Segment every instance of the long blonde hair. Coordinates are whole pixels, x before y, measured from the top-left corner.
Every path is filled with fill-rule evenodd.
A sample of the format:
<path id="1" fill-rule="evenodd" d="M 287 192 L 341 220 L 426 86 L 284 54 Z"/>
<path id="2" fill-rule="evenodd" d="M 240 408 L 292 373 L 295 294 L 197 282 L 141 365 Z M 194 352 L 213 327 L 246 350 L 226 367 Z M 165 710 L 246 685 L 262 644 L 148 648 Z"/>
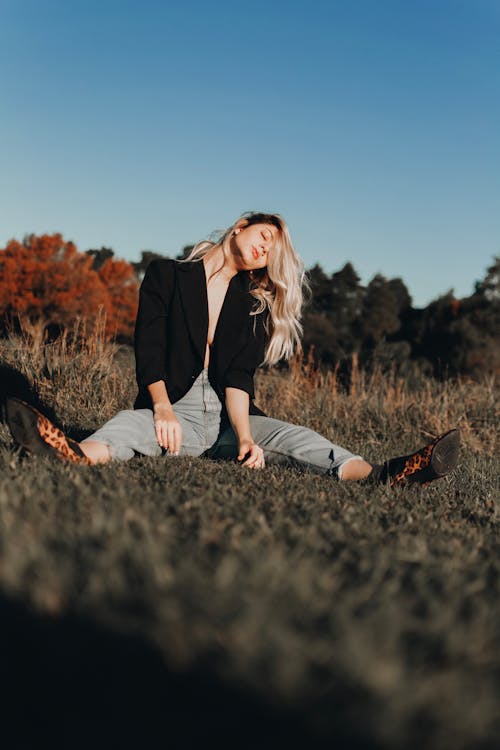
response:
<path id="1" fill-rule="evenodd" d="M 216 245 L 220 245 L 226 258 L 229 251 L 229 243 L 237 228 L 258 224 L 269 224 L 278 228 L 278 237 L 273 250 L 269 253 L 267 267 L 249 273 L 251 280 L 250 291 L 257 301 L 251 314 L 256 315 L 268 310 L 267 326 L 268 340 L 263 364 L 273 365 L 283 358 L 290 359 L 296 351 L 301 351 L 301 342 L 302 330 L 301 317 L 304 295 L 307 285 L 303 261 L 294 248 L 286 222 L 280 215 L 256 212 L 244 213 L 230 228 L 220 232 L 217 241 L 205 240 L 195 245 L 185 260 L 189 261 L 200 260 Z"/>

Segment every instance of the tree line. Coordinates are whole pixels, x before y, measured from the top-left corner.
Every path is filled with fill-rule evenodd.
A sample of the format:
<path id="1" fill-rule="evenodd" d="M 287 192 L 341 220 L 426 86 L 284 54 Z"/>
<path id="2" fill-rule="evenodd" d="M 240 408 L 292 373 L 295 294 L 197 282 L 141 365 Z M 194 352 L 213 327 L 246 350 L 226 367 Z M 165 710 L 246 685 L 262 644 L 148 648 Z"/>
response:
<path id="1" fill-rule="evenodd" d="M 476 282 L 472 295 L 458 300 L 451 291 L 432 301 L 425 308 L 414 308 L 406 284 L 399 278 L 388 279 L 378 273 L 364 287 L 351 263 L 328 276 L 318 264 L 308 271 L 312 288 L 312 298 L 304 319 L 304 341 L 306 346 L 313 346 L 318 359 L 330 365 L 341 364 L 356 352 L 363 365 L 368 366 L 375 362 L 387 367 L 395 367 L 405 376 L 416 370 L 436 376 L 476 375 L 500 372 L 500 256 L 487 270 L 484 280 Z"/>
<path id="2" fill-rule="evenodd" d="M 482 280 L 476 282 L 473 295 L 457 300 L 451 291 L 422 308 L 413 307 L 411 297 L 403 280 L 399 278 L 389 279 L 377 273 L 365 287 L 351 263 L 328 275 L 318 263 L 308 270 L 311 292 L 304 314 L 304 350 L 312 353 L 317 362 L 329 367 L 348 368 L 354 354 L 367 369 L 374 365 L 397 369 L 404 377 L 416 372 L 437 376 L 477 375 L 500 372 L 500 257 L 496 257 Z M 26 236 L 22 242 L 11 240 L 0 252 L 0 329 L 4 335 L 21 321 L 42 322 L 52 336 L 72 325 L 76 317 L 92 319 L 104 310 L 108 335 L 122 341 L 131 341 L 137 307 L 138 288 L 147 265 L 155 258 L 167 257 L 152 251 L 143 251 L 139 261 L 132 263 L 116 258 L 112 249 L 104 247 L 81 252 L 59 234 Z M 185 257 L 192 247 L 187 245 L 177 257 Z"/>

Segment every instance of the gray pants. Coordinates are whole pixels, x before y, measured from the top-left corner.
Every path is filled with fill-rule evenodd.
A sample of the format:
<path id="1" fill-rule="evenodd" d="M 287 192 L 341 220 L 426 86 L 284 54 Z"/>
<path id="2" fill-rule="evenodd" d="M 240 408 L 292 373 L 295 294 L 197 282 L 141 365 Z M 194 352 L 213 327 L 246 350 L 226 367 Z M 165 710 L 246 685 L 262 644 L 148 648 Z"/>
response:
<path id="1" fill-rule="evenodd" d="M 286 465 L 323 474 L 328 473 L 341 476 L 340 467 L 348 461 L 360 457 L 332 443 L 317 433 L 305 427 L 293 425 L 268 417 L 250 415 L 250 426 L 253 439 L 263 449 L 266 463 Z M 197 456 L 205 455 L 215 459 L 235 459 L 238 454 L 238 443 L 233 429 L 229 427 L 221 432 L 221 403 L 209 382 L 207 370 L 203 370 L 187 394 L 173 405 L 174 412 L 182 427 L 182 442 L 180 455 Z M 163 452 L 157 441 L 154 428 L 153 413 L 150 409 L 122 410 L 82 443 L 92 440 L 106 444 L 109 448 L 111 459 L 128 460 L 136 453 L 152 456 L 160 456 Z"/>

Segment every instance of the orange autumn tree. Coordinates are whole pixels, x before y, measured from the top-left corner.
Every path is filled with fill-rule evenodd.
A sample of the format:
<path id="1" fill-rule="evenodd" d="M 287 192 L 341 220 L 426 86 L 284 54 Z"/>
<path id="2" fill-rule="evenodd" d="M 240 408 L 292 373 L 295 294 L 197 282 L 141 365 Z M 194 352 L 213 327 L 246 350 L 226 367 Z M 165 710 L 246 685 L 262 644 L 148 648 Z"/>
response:
<path id="1" fill-rule="evenodd" d="M 108 329 L 111 334 L 126 337 L 131 337 L 133 333 L 138 303 L 138 280 L 132 265 L 126 261 L 111 257 L 107 259 L 96 273 L 107 291 L 108 299 L 105 307 L 108 324 Z"/>
<path id="2" fill-rule="evenodd" d="M 109 266 L 103 274 L 94 270 L 92 257 L 78 251 L 74 243 L 65 241 L 60 234 L 29 235 L 21 242 L 11 239 L 0 251 L 0 312 L 3 328 L 20 316 L 28 319 L 32 322 L 41 321 L 65 328 L 72 325 L 78 316 L 93 320 L 103 308 L 107 314 L 107 333 L 129 336 L 133 329 L 138 283 L 135 279 L 132 266 L 124 261 L 108 260 Z"/>

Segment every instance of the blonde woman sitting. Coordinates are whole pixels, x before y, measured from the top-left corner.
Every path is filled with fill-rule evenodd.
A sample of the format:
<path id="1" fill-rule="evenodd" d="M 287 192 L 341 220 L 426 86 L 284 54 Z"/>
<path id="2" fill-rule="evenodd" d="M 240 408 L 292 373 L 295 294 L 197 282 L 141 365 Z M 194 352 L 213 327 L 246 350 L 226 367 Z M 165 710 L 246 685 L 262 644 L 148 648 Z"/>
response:
<path id="1" fill-rule="evenodd" d="M 136 374 L 139 391 L 133 409 L 120 412 L 80 444 L 70 439 L 34 408 L 14 398 L 7 401 L 7 419 L 15 440 L 29 452 L 53 455 L 66 460 L 92 464 L 133 458 L 135 453 L 152 456 L 202 456 L 239 461 L 244 469 L 260 469 L 267 463 L 278 463 L 329 475 L 342 480 L 364 480 L 400 485 L 427 482 L 443 476 L 456 466 L 460 434 L 454 429 L 414 453 L 375 465 L 309 429 L 266 416 L 254 403 L 254 372 L 260 364 L 272 365 L 293 355 L 300 347 L 304 278 L 304 265 L 295 250 L 285 220 L 277 214 L 251 213 L 240 217 L 216 242 L 204 241 L 195 247 L 186 261 L 156 260 L 151 263 L 142 282 L 135 335 Z"/>

